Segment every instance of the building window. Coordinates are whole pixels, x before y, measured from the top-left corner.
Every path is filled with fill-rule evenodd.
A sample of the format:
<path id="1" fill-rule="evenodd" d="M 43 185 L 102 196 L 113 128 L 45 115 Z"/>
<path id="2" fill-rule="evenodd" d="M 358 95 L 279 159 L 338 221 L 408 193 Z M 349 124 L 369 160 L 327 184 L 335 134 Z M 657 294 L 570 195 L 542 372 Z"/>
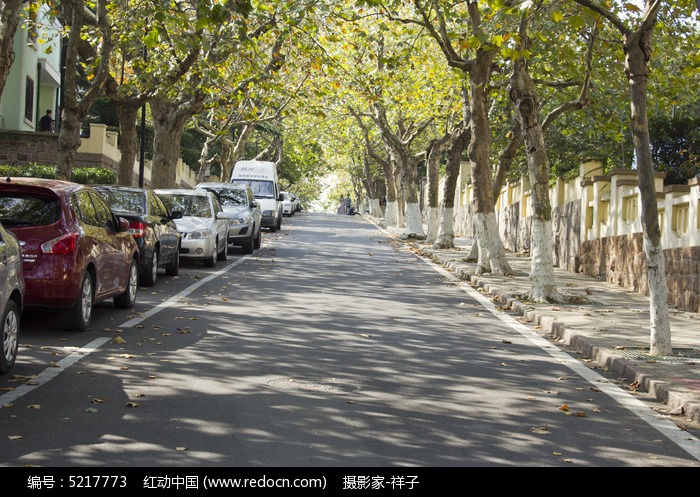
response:
<path id="1" fill-rule="evenodd" d="M 25 107 L 24 116 L 27 121 L 32 122 L 34 121 L 34 81 L 29 77 L 26 78 L 25 93 Z"/>
<path id="2" fill-rule="evenodd" d="M 680 237 L 684 236 L 688 232 L 689 207 L 689 203 L 685 203 L 681 204 L 673 205 L 672 209 L 672 229 L 675 234 Z"/>
<path id="3" fill-rule="evenodd" d="M 637 194 L 623 197 L 622 208 L 622 218 L 624 222 L 628 223 L 632 223 L 636 221 L 639 216 Z"/>

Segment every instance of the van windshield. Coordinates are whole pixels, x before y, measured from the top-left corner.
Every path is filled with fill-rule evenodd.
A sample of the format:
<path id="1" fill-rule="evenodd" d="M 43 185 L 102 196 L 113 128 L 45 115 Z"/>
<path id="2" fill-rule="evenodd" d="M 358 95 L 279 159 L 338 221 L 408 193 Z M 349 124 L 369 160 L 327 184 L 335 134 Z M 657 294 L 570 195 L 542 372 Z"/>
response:
<path id="1" fill-rule="evenodd" d="M 253 192 L 255 198 L 275 198 L 274 184 L 272 181 L 260 180 L 235 179 L 231 181 L 239 184 L 245 184 L 250 185 Z"/>

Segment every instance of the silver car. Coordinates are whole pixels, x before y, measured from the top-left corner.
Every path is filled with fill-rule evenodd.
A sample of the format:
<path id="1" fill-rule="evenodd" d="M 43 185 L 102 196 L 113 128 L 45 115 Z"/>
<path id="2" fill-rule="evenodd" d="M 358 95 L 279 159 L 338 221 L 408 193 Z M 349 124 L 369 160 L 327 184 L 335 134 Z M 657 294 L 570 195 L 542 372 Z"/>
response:
<path id="1" fill-rule="evenodd" d="M 156 189 L 155 193 L 171 211 L 182 211 L 182 217 L 174 221 L 181 236 L 180 255 L 181 259 L 194 259 L 201 260 L 206 267 L 212 267 L 216 265 L 217 260 L 222 261 L 227 259 L 228 234 L 228 216 L 223 210 L 216 196 L 212 193 L 204 190 L 178 189 Z"/>
<path id="2" fill-rule="evenodd" d="M 0 308 L 1 312 L 0 333 L 2 340 L 2 353 L 0 357 L 0 373 L 8 373 L 14 365 L 17 357 L 20 328 L 20 319 L 23 308 L 25 286 L 23 277 L 22 260 L 20 246 L 17 238 L 0 223 Z"/>
<path id="3" fill-rule="evenodd" d="M 228 235 L 228 244 L 241 247 L 245 254 L 253 253 L 254 249 L 260 248 L 261 242 L 262 213 L 258 202 L 255 198 L 252 190 L 248 184 L 205 182 L 197 184 L 195 188 L 210 191 L 216 195 L 224 211 L 229 216 Z"/>

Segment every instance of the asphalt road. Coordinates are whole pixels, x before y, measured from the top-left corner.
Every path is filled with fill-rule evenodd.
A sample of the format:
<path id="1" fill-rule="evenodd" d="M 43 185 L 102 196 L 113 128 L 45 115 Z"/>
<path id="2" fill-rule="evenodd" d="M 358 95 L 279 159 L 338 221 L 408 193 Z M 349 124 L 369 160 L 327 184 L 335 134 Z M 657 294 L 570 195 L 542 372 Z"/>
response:
<path id="1" fill-rule="evenodd" d="M 486 299 L 394 241 L 361 216 L 303 213 L 287 218 L 280 233 L 263 232 L 263 247 L 248 257 L 235 253 L 212 269 L 184 263 L 177 278 L 160 275 L 155 288 L 140 288 L 134 311 L 115 309 L 109 301 L 96 307 L 91 331 L 64 332 L 53 314 L 33 312 L 23 316 L 22 346 L 13 374 L 0 376 L 0 467 L 386 467 L 700 467 L 699 442 L 578 361 L 505 315 L 498 317 Z"/>

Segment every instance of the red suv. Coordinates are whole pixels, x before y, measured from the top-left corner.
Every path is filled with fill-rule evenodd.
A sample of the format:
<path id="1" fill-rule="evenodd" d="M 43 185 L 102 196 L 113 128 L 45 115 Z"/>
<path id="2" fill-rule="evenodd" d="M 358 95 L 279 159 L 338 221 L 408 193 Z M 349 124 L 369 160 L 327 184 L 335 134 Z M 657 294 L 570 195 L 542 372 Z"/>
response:
<path id="1" fill-rule="evenodd" d="M 136 243 L 128 230 L 128 221 L 115 215 L 99 193 L 89 186 L 66 181 L 48 179 L 12 177 L 0 180 L 0 222 L 17 237 L 21 245 L 25 286 L 25 307 L 63 309 L 65 328 L 83 330 L 89 327 L 94 303 L 111 298 L 116 306 L 123 308 L 134 307 L 138 285 L 138 252 Z"/>

